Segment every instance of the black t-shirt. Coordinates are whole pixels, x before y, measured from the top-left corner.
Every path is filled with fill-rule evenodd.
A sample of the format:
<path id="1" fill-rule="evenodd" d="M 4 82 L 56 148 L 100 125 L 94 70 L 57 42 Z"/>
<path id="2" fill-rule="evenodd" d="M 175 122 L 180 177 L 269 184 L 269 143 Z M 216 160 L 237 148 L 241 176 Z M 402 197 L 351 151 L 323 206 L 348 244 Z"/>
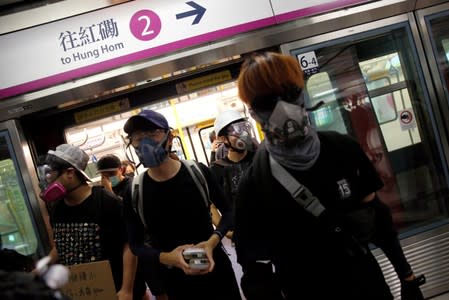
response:
<path id="1" fill-rule="evenodd" d="M 184 164 L 181 164 L 181 168 L 173 178 L 162 182 L 156 182 L 145 173 L 143 181 L 143 210 L 148 228 L 148 232 L 152 242 L 152 247 L 144 247 L 144 227 L 139 217 L 133 209 L 131 202 L 131 191 L 129 190 L 124 199 L 124 207 L 130 245 L 136 255 L 152 258 L 158 258 L 159 251 L 171 251 L 178 246 L 184 244 L 194 244 L 208 239 L 214 230 L 211 222 L 210 211 L 201 194 Z M 222 220 L 216 229 L 225 234 L 232 225 L 233 215 L 232 209 L 228 204 L 221 188 L 207 166 L 198 163 L 207 182 L 211 200 L 222 214 Z"/>
<path id="2" fill-rule="evenodd" d="M 144 237 L 145 229 L 138 215 L 133 209 L 131 202 L 131 192 L 127 193 L 124 199 L 124 206 L 130 246 L 135 255 L 159 263 L 159 255 L 160 251 L 169 252 L 180 245 L 189 244 L 195 244 L 209 239 L 214 230 L 211 220 L 209 207 L 205 202 L 185 165 L 181 163 L 181 168 L 175 176 L 163 182 L 154 181 L 146 172 L 143 179 L 143 210 L 152 246 L 145 244 Z M 238 287 L 230 261 L 219 244 L 214 250 L 215 269 L 207 275 L 195 276 L 186 275 L 180 268 L 158 268 L 158 276 L 163 278 L 168 296 L 174 299 L 183 299 L 192 295 L 199 299 L 240 299 Z M 211 201 L 222 211 L 222 219 L 217 229 L 224 234 L 230 228 L 233 215 L 222 191 L 208 167 L 202 164 L 198 164 L 208 184 Z M 221 292 L 216 291 L 221 288 Z"/>
<path id="3" fill-rule="evenodd" d="M 229 200 L 231 205 L 234 205 L 237 193 L 238 185 L 243 174 L 249 167 L 251 164 L 254 156 L 254 152 L 248 151 L 247 154 L 241 161 L 237 162 L 232 161 L 227 157 L 217 160 L 212 164 L 210 168 L 212 172 L 215 176 L 222 187 L 225 193 Z"/>
<path id="4" fill-rule="evenodd" d="M 353 269 L 367 261 L 363 261 L 352 266 L 341 254 L 343 250 L 321 227 L 318 220 L 299 205 L 290 194 L 271 174 L 266 150 L 262 147 L 255 156 L 252 165 L 241 180 L 236 206 L 236 216 L 235 231 L 238 260 L 243 265 L 260 260 L 270 260 L 274 262 L 286 292 L 294 297 L 317 289 L 316 295 L 337 294 L 331 287 L 345 287 L 350 290 L 351 281 L 350 276 L 357 274 Z M 308 188 L 323 204 L 327 209 L 341 212 L 358 208 L 363 198 L 381 188 L 382 183 L 374 168 L 357 142 L 350 137 L 331 132 L 319 133 L 321 149 L 318 159 L 310 169 L 304 171 L 288 170 L 293 177 Z M 369 278 L 370 274 L 377 274 L 377 264 L 367 263 L 366 270 L 361 271 L 359 275 Z M 299 287 L 303 287 L 302 292 Z"/>
<path id="5" fill-rule="evenodd" d="M 91 195 L 80 204 L 75 206 L 68 206 L 64 201 L 60 201 L 54 205 L 50 213 L 50 219 L 52 226 L 54 235 L 54 239 L 60 262 L 65 265 L 69 265 L 85 263 L 104 260 L 109 260 L 114 278 L 116 289 L 120 289 L 122 280 L 122 261 L 123 247 L 126 241 L 126 235 L 121 202 L 115 195 L 106 191 L 101 187 L 93 187 Z"/>

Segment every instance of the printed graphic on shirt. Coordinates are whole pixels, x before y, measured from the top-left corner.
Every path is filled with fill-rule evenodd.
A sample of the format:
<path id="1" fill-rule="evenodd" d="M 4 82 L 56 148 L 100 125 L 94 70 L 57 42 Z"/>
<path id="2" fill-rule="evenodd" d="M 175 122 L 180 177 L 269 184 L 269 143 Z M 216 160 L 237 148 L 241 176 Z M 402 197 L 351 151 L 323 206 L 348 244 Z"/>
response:
<path id="1" fill-rule="evenodd" d="M 54 238 L 60 260 L 62 264 L 69 265 L 93 262 L 102 259 L 102 252 L 100 240 L 100 228 L 98 224 L 94 223 L 56 223 L 54 226 Z"/>
<path id="2" fill-rule="evenodd" d="M 352 193 L 350 187 L 350 186 L 346 179 L 345 180 L 344 178 L 338 181 L 337 180 L 339 195 L 340 193 L 340 199 L 346 199 L 350 197 Z"/>
<path id="3" fill-rule="evenodd" d="M 230 176 L 230 183 L 231 185 L 230 190 L 232 195 L 234 195 L 236 194 L 238 189 L 238 185 L 243 174 L 243 170 L 242 165 L 234 165 L 231 167 Z"/>

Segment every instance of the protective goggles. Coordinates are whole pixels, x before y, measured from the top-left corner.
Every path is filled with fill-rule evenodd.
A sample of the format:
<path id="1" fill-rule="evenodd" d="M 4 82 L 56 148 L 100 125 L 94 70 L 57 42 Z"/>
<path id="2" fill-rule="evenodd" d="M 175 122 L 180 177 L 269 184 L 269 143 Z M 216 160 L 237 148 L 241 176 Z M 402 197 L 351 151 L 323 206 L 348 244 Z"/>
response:
<path id="1" fill-rule="evenodd" d="M 226 129 L 227 133 L 227 135 L 237 136 L 238 137 L 244 135 L 250 135 L 251 133 L 251 128 L 252 130 L 251 124 L 247 121 L 242 121 L 228 125 Z"/>
<path id="2" fill-rule="evenodd" d="M 60 173 L 58 170 L 56 170 L 52 169 L 49 165 L 45 164 L 45 165 L 38 166 L 37 170 L 38 174 L 38 177 L 41 182 L 45 182 L 49 183 L 55 181 L 58 177 Z"/>

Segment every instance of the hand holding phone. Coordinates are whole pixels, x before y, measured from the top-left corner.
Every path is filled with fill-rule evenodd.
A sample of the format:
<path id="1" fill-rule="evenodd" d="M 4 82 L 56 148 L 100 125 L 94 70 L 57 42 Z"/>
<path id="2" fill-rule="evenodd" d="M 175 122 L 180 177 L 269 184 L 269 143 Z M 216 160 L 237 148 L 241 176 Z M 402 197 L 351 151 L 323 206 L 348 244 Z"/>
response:
<path id="1" fill-rule="evenodd" d="M 195 269 L 201 270 L 209 268 L 209 261 L 206 255 L 205 249 L 201 248 L 188 248 L 183 251 L 183 256 L 186 262 L 189 264 L 190 268 Z"/>

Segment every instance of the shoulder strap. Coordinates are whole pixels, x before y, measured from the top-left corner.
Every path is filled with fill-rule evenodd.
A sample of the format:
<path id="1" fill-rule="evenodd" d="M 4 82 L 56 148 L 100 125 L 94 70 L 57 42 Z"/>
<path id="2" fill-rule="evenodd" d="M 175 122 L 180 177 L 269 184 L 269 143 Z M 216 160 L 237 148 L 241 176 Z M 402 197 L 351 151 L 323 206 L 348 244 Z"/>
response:
<path id="1" fill-rule="evenodd" d="M 143 172 L 139 174 L 135 176 L 134 176 L 131 188 L 131 193 L 132 197 L 131 201 L 133 209 L 139 216 L 145 228 L 147 228 L 147 225 L 144 217 L 143 208 L 143 179 L 145 175 L 146 172 Z"/>
<path id="2" fill-rule="evenodd" d="M 210 198 L 208 186 L 207 182 L 197 162 L 193 160 L 181 160 L 181 161 L 186 167 L 189 173 L 194 181 L 202 196 L 205 203 L 206 207 L 209 207 L 210 202 Z"/>
<path id="3" fill-rule="evenodd" d="M 321 203 L 318 198 L 313 195 L 309 189 L 300 183 L 287 171 L 270 155 L 269 156 L 270 166 L 272 175 L 276 178 L 279 183 L 289 192 L 298 204 L 315 217 L 319 217 L 325 208 Z"/>

